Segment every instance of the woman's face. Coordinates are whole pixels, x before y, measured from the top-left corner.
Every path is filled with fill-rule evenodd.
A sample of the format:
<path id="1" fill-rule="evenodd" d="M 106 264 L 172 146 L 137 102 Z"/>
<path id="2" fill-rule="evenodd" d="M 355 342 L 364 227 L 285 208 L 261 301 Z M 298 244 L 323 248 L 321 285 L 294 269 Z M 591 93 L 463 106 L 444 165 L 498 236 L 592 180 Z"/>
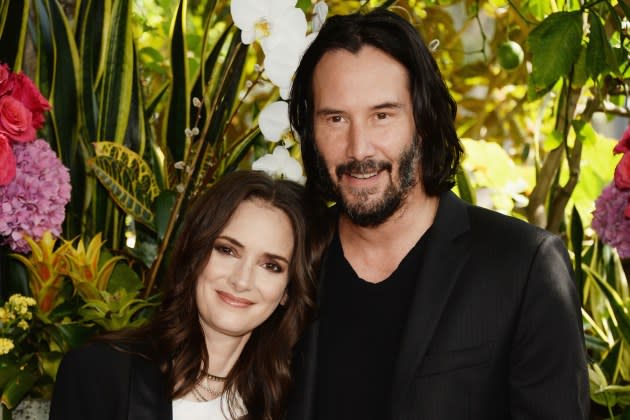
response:
<path id="1" fill-rule="evenodd" d="M 283 211 L 261 200 L 254 200 L 243 201 L 237 208 L 224 229 L 216 239 L 210 256 L 198 279 L 196 291 L 196 300 L 199 311 L 201 324 L 206 338 L 218 335 L 243 338 L 247 339 L 253 330 L 267 319 L 286 297 L 289 265 L 293 254 L 294 235 L 290 220 Z"/>

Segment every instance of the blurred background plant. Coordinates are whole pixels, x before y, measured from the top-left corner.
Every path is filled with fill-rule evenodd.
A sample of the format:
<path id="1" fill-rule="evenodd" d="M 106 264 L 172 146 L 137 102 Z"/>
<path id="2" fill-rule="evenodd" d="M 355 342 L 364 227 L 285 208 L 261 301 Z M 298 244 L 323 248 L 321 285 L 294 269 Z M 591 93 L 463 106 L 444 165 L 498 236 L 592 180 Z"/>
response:
<path id="1" fill-rule="evenodd" d="M 62 286 L 38 282 L 33 255 L 11 258 L 7 247 L 0 247 L 1 295 L 5 300 L 15 293 L 35 297 L 39 305 L 46 294 L 53 307 L 47 314 L 38 306 L 35 312 L 57 324 L 65 317 L 93 332 L 139 322 L 149 311 L 141 305 L 155 302 L 160 277 L 182 213 L 198 192 L 229 171 L 252 167 L 297 180 L 302 178 L 298 140 L 291 135 L 284 102 L 298 58 L 327 16 L 386 6 L 410 20 L 428 42 L 458 105 L 457 128 L 467 151 L 458 179 L 457 191 L 464 199 L 523 219 L 564 236 L 575 264 L 577 284 L 581 294 L 592 385 L 593 418 L 630 418 L 630 320 L 630 299 L 622 252 L 591 227 L 596 199 L 612 180 L 620 157 L 611 153 L 628 123 L 630 6 L 619 0 L 407 0 L 403 1 L 305 0 L 279 2 L 236 0 L 4 0 L 0 6 L 0 61 L 32 78 L 52 106 L 40 132 L 70 172 L 72 191 L 60 240 L 32 241 L 33 246 L 66 255 Z M 73 260 L 79 254 L 91 261 L 86 275 Z M 139 311 L 107 317 L 125 308 L 126 301 Z M 53 337 L 31 328 L 29 335 Z M 36 385 L 28 395 L 45 395 Z M 627 232 L 616 236 L 630 242 Z M 77 343 L 65 343 L 59 351 Z"/>

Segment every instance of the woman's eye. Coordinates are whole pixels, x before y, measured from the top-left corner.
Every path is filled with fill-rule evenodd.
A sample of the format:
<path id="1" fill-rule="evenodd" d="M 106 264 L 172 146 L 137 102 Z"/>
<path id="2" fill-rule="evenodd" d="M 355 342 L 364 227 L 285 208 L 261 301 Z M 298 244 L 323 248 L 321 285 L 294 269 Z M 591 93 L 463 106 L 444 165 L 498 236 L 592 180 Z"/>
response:
<path id="1" fill-rule="evenodd" d="M 234 255 L 234 253 L 233 249 L 227 246 L 219 245 L 215 246 L 215 248 L 219 253 L 226 255 Z"/>
<path id="2" fill-rule="evenodd" d="M 273 272 L 278 273 L 282 272 L 283 271 L 281 266 L 275 263 L 264 263 L 263 266 L 266 269 Z"/>

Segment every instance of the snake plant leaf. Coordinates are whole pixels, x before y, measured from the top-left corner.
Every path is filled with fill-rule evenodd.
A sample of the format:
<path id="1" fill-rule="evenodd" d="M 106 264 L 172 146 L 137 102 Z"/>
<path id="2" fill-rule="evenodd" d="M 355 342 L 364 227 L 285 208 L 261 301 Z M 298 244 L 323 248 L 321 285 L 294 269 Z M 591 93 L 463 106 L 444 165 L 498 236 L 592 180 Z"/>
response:
<path id="1" fill-rule="evenodd" d="M 630 345 L 630 311 L 625 306 L 622 299 L 619 295 L 617 291 L 596 272 L 589 267 L 583 265 L 582 267 L 590 274 L 606 297 L 616 319 L 620 335 L 627 345 Z"/>
<path id="2" fill-rule="evenodd" d="M 97 94 L 98 77 L 103 73 L 105 49 L 101 47 L 103 39 L 107 39 L 111 20 L 111 0 L 83 0 L 80 4 L 76 24 L 76 35 L 80 57 L 80 78 L 82 86 L 79 109 L 84 123 L 81 127 L 83 137 L 89 140 L 97 139 L 98 114 L 99 98 Z"/>
<path id="3" fill-rule="evenodd" d="M 134 58 L 131 26 L 131 2 L 127 0 L 118 0 L 113 3 L 110 32 L 106 44 L 107 55 L 102 83 L 103 88 L 99 106 L 98 133 L 97 138 L 112 141 L 118 144 L 123 144 L 125 137 L 131 105 L 131 100 L 133 85 Z"/>
<path id="4" fill-rule="evenodd" d="M 21 71 L 23 57 L 20 52 L 24 51 L 24 45 L 26 39 L 30 2 L 21 0 L 11 0 L 1 2 L 0 7 L 0 61 L 8 64 L 15 73 Z"/>
<path id="5" fill-rule="evenodd" d="M 88 161 L 88 166 L 93 170 L 95 175 L 108 191 L 116 203 L 127 213 L 139 222 L 154 230 L 154 215 L 151 209 L 154 201 L 160 192 L 154 176 L 148 164 L 136 153 L 123 146 L 110 142 L 96 142 L 94 146 L 96 156 Z"/>
<path id="6" fill-rule="evenodd" d="M 13 378 L 9 381 L 4 389 L 0 402 L 10 409 L 15 408 L 31 389 L 37 380 L 39 376 L 29 368 L 22 370 Z"/>
<path id="7" fill-rule="evenodd" d="M 570 222 L 570 239 L 574 256 L 574 265 L 576 285 L 577 290 L 580 295 L 580 303 L 582 300 L 582 296 L 584 285 L 584 273 L 582 269 L 582 252 L 584 233 L 583 224 L 579 213 L 576 207 L 573 205 Z"/>
<path id="8" fill-rule="evenodd" d="M 174 161 L 184 161 L 187 142 L 184 129 L 189 128 L 190 101 L 189 94 L 187 45 L 185 33 L 186 23 L 187 0 L 180 0 L 177 11 L 172 22 L 170 34 L 171 44 L 171 59 L 172 81 L 170 96 L 165 123 L 166 143 Z"/>
<path id="9" fill-rule="evenodd" d="M 254 129 L 247 133 L 240 139 L 233 143 L 228 151 L 224 155 L 222 159 L 217 166 L 217 169 L 214 174 L 214 179 L 218 179 L 225 174 L 236 170 L 238 165 L 253 143 L 260 134 L 260 130 L 257 125 Z"/>
<path id="10" fill-rule="evenodd" d="M 177 195 L 174 191 L 166 190 L 160 193 L 155 203 L 156 227 L 157 234 L 160 240 L 164 239 L 164 235 L 166 231 L 177 196 Z"/>

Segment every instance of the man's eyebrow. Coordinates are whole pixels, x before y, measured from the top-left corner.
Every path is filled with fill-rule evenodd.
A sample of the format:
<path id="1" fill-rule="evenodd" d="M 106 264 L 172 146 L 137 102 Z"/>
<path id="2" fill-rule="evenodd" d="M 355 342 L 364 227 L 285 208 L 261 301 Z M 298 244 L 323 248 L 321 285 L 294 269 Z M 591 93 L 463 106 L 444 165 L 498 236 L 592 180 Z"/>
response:
<path id="1" fill-rule="evenodd" d="M 398 109 L 403 108 L 403 104 L 398 102 L 385 102 L 371 107 L 372 110 L 391 109 Z"/>
<path id="2" fill-rule="evenodd" d="M 403 104 L 399 102 L 383 102 L 370 107 L 371 110 L 398 109 L 403 108 Z M 316 113 L 317 116 L 327 116 L 331 115 L 344 114 L 344 111 L 338 109 L 325 107 L 317 110 Z"/>

